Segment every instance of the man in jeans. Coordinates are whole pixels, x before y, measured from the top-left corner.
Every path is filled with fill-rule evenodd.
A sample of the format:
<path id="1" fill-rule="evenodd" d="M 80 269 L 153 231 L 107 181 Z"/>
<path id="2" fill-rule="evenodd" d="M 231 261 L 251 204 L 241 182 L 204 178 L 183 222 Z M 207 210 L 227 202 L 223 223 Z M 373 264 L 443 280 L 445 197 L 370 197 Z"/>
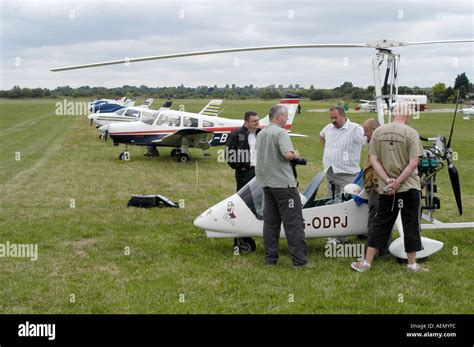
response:
<path id="1" fill-rule="evenodd" d="M 366 257 L 363 262 L 355 262 L 351 264 L 352 269 L 361 272 L 370 271 L 374 257 L 378 251 L 387 245 L 393 226 L 400 211 L 403 226 L 405 251 L 407 252 L 408 263 L 407 270 L 411 272 L 425 272 L 429 270 L 416 263 L 416 252 L 423 249 L 421 241 L 420 230 L 421 192 L 420 180 L 417 168 L 419 159 L 424 153 L 419 136 L 415 129 L 408 126 L 408 113 L 398 109 L 393 112 L 394 117 L 392 122 L 381 126 L 373 133 L 369 150 L 370 160 L 374 169 L 378 175 L 379 195 L 379 203 L 372 231 L 369 236 Z"/>
<path id="2" fill-rule="evenodd" d="M 259 133 L 256 144 L 257 155 L 256 168 L 256 180 L 264 189 L 264 228 L 263 233 L 265 253 L 265 264 L 270 265 L 276 265 L 279 257 L 279 240 L 282 221 L 288 244 L 288 252 L 292 260 L 293 267 L 307 267 L 307 247 L 305 239 L 301 200 L 296 187 L 296 181 L 289 161 L 299 158 L 299 153 L 294 149 L 288 133 L 283 129 L 288 119 L 288 109 L 283 105 L 274 105 L 269 112 L 269 126 Z"/>

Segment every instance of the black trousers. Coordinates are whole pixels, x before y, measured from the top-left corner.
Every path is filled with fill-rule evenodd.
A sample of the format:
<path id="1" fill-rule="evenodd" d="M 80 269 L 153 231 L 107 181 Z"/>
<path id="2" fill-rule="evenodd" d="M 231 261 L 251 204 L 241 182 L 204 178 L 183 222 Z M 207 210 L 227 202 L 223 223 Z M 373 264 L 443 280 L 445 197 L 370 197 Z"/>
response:
<path id="1" fill-rule="evenodd" d="M 244 170 L 236 169 L 235 172 L 236 183 L 237 187 L 237 192 L 251 180 L 255 177 L 255 169 L 256 168 L 252 167 L 250 169 Z"/>
<path id="2" fill-rule="evenodd" d="M 392 195 L 379 194 L 378 207 L 371 233 L 369 231 L 368 246 L 381 250 L 386 246 L 400 209 L 401 214 L 404 236 L 405 251 L 408 253 L 422 250 L 420 231 L 421 201 L 421 191 L 414 189 Z"/>
<path id="3" fill-rule="evenodd" d="M 255 169 L 256 168 L 252 167 L 250 169 L 244 170 L 235 169 L 236 187 L 236 191 L 238 191 L 244 186 L 251 180 L 255 177 Z M 247 238 L 240 238 L 240 240 L 243 240 L 244 242 L 248 242 L 252 240 L 252 238 L 245 237 Z M 234 239 L 234 247 L 239 243 L 239 238 L 235 238 Z"/>
<path id="4" fill-rule="evenodd" d="M 276 188 L 264 187 L 264 228 L 263 233 L 265 253 L 265 262 L 268 264 L 275 264 L 279 257 L 279 241 L 282 221 L 288 244 L 288 252 L 291 258 L 294 266 L 299 266 L 304 265 L 308 262 L 307 257 L 307 246 L 305 241 L 304 224 L 300 197 L 296 188 Z"/>
<path id="5" fill-rule="evenodd" d="M 369 209 L 368 226 L 368 237 L 373 232 L 374 224 L 377 213 L 379 202 L 379 195 L 376 188 L 371 188 L 369 195 L 368 204 Z M 387 243 L 383 248 L 379 249 L 379 255 L 384 255 L 389 253 L 389 246 L 390 244 L 393 240 L 390 233 L 390 235 L 389 239 Z"/>

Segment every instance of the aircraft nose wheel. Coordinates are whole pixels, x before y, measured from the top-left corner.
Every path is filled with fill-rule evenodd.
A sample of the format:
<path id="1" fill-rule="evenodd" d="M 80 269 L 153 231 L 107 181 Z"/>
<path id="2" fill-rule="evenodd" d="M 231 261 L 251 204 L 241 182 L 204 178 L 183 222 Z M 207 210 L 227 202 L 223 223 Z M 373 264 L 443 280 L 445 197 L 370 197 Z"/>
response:
<path id="1" fill-rule="evenodd" d="M 256 244 L 254 240 L 252 238 L 248 237 L 249 238 L 238 238 L 234 239 L 234 245 L 233 249 L 235 254 L 236 248 L 238 248 L 238 253 L 246 254 L 251 253 L 256 251 Z"/>
<path id="2" fill-rule="evenodd" d="M 186 163 L 187 162 L 191 159 L 189 155 L 190 154 L 184 153 L 179 153 L 178 156 L 178 161 L 182 163 Z"/>
<path id="3" fill-rule="evenodd" d="M 181 150 L 180 149 L 176 149 L 176 148 L 172 150 L 171 153 L 171 157 L 175 157 L 179 155 L 180 152 L 181 154 Z"/>
<path id="4" fill-rule="evenodd" d="M 126 152 L 122 152 L 119 156 L 119 159 L 122 160 L 129 161 L 130 159 L 130 153 L 128 151 L 124 151 Z"/>

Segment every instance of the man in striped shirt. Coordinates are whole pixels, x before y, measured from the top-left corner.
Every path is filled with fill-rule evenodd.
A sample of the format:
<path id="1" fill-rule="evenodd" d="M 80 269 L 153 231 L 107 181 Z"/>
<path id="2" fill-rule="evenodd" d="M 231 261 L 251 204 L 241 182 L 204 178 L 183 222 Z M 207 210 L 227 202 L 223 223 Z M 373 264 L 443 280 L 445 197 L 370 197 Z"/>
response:
<path id="1" fill-rule="evenodd" d="M 352 122 L 347 118 L 343 107 L 336 106 L 329 109 L 331 123 L 324 127 L 320 133 L 320 142 L 324 148 L 323 161 L 323 165 L 327 180 L 327 195 L 332 197 L 332 189 L 335 189 L 334 193 L 337 195 L 343 190 L 344 186 L 353 182 L 360 170 L 359 166 L 362 147 L 366 140 L 362 126 Z M 330 239 L 331 242 L 344 242 L 347 238 L 338 238 L 336 239 Z"/>

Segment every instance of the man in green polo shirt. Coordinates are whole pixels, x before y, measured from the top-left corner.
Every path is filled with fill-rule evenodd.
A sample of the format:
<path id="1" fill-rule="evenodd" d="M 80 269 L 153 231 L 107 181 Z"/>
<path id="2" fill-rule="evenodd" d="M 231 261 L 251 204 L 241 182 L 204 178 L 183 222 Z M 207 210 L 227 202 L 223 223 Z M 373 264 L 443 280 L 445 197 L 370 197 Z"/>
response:
<path id="1" fill-rule="evenodd" d="M 288 133 L 283 129 L 288 119 L 288 109 L 282 105 L 274 105 L 269 112 L 270 125 L 258 134 L 256 144 L 257 155 L 256 166 L 256 180 L 264 189 L 264 229 L 263 233 L 265 253 L 265 264 L 270 265 L 275 265 L 279 257 L 279 240 L 282 222 L 288 243 L 288 252 L 292 259 L 293 267 L 306 267 L 307 261 L 307 247 L 305 239 L 301 200 L 296 187 L 296 181 L 289 161 L 300 158 L 298 151 L 294 149 Z"/>

